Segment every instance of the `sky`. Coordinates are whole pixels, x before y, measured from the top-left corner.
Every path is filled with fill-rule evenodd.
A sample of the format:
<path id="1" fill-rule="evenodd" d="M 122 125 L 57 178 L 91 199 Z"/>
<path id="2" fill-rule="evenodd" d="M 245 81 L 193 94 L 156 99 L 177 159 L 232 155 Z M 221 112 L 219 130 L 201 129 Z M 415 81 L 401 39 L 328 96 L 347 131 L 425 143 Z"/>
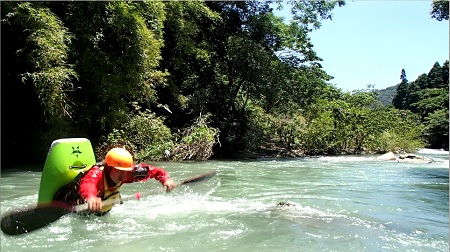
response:
<path id="1" fill-rule="evenodd" d="M 337 7 L 332 11 L 333 19 L 322 21 L 322 26 L 310 34 L 313 49 L 324 61 L 320 62 L 324 70 L 335 78 L 328 82 L 345 91 L 350 91 L 368 88 L 368 84 L 374 85 L 374 89 L 383 89 L 400 83 L 401 70 L 405 68 L 406 76 L 409 82 L 416 80 L 418 76 L 428 73 L 436 61 L 441 65 L 449 58 L 449 20 L 438 21 L 429 14 L 431 7 L 431 1 L 419 0 L 359 0 L 355 1 L 346 1 L 346 5 L 342 7 Z M 275 14 L 289 20 L 288 11 L 284 10 Z"/>

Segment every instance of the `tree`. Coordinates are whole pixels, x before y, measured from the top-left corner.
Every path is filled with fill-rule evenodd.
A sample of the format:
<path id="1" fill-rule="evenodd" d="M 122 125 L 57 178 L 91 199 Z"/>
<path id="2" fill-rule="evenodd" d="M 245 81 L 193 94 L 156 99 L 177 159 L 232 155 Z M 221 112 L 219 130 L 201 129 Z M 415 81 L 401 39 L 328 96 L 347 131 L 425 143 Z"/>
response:
<path id="1" fill-rule="evenodd" d="M 434 147 L 438 146 L 440 149 L 443 144 L 447 144 L 448 149 L 448 141 L 441 141 L 439 134 L 442 136 L 443 129 L 448 128 L 448 114 L 443 113 L 442 111 L 448 111 L 449 101 L 448 91 L 449 87 L 448 80 L 448 61 L 445 61 L 442 67 L 436 61 L 428 74 L 422 74 L 414 81 L 403 87 L 401 83 L 397 89 L 398 93 L 394 104 L 396 108 L 408 110 L 418 115 L 426 129 L 425 138 L 429 147 Z M 404 97 L 401 101 L 401 108 L 399 105 L 400 96 Z"/>
<path id="2" fill-rule="evenodd" d="M 163 9 L 164 5 L 158 1 L 140 2 L 65 2 L 65 23 L 76 36 L 71 57 L 76 60 L 76 69 L 81 78 L 77 83 L 78 90 L 72 94 L 72 98 L 78 101 L 78 116 L 75 121 L 83 121 L 90 134 L 98 136 L 110 131 L 114 128 L 121 128 L 124 123 L 129 120 L 128 115 L 132 109 L 131 103 L 136 101 L 143 105 L 143 109 L 148 108 L 149 104 L 156 101 L 156 93 L 155 88 L 159 85 L 163 85 L 165 73 L 157 69 L 161 58 L 160 51 L 162 44 L 162 24 L 165 18 Z M 93 99 L 98 102 L 92 104 Z M 92 18 L 85 19 L 86 15 Z"/>
<path id="3" fill-rule="evenodd" d="M 437 110 L 432 113 L 425 119 L 425 123 L 427 132 L 427 137 L 429 144 L 430 148 L 443 148 L 448 150 L 449 146 L 449 113 L 448 108 L 444 109 Z"/>
<path id="4" fill-rule="evenodd" d="M 49 124 L 58 125 L 68 133 L 68 125 L 74 113 L 74 104 L 68 94 L 74 90 L 74 83 L 78 76 L 69 59 L 71 45 L 73 37 L 63 23 L 61 19 L 41 2 L 2 2 L 1 7 L 2 18 L 1 23 L 2 36 L 7 39 L 2 40 L 2 61 L 7 64 L 2 64 L 2 120 L 11 123 L 15 126 L 9 128 L 8 134 L 4 134 L 3 143 L 8 147 L 3 154 L 5 164 L 11 159 L 14 163 L 19 159 L 23 162 L 32 162 L 36 160 L 42 161 L 45 155 L 39 155 L 46 152 L 50 142 L 41 141 L 49 132 Z M 23 153 L 30 153 L 24 157 Z"/>
<path id="5" fill-rule="evenodd" d="M 115 128 L 121 128 L 130 118 L 131 102 L 137 101 L 147 105 L 156 99 L 155 87 L 164 83 L 165 73 L 156 69 L 159 64 L 162 41 L 162 23 L 164 19 L 164 5 L 159 1 L 135 2 L 77 2 L 2 2 L 2 33 L 10 39 L 1 46 L 12 65 L 2 73 L 2 82 L 8 80 L 8 99 L 12 99 L 15 93 L 20 93 L 23 100 L 28 101 L 26 110 L 22 111 L 13 100 L 6 102 L 12 106 L 8 111 L 8 121 L 18 121 L 14 117 L 27 118 L 32 124 L 23 124 L 34 130 L 25 130 L 21 127 L 16 127 L 8 135 L 21 137 L 6 139 L 11 147 L 16 142 L 27 142 L 30 148 L 39 148 L 37 155 L 45 157 L 46 149 L 54 139 L 70 135 L 89 136 L 94 143 L 101 136 L 107 134 Z M 33 86 L 32 90 L 24 88 L 19 84 L 22 79 L 26 85 Z M 16 152 L 23 153 L 23 146 L 18 146 Z"/>
<path id="6" fill-rule="evenodd" d="M 406 77 L 406 73 L 404 69 L 402 69 L 400 78 L 402 83 L 407 83 L 408 81 Z"/>
<path id="7" fill-rule="evenodd" d="M 164 35 L 166 43 L 162 53 L 164 59 L 161 65 L 171 73 L 168 88 L 158 91 L 167 94 L 167 104 L 173 105 L 173 115 L 168 115 L 168 122 L 176 124 L 189 124 L 200 113 L 212 113 L 211 123 L 221 131 L 222 152 L 229 152 L 242 146 L 241 142 L 248 126 L 250 111 L 253 105 L 261 107 L 267 112 L 273 113 L 292 105 L 305 109 L 326 85 L 325 81 L 331 78 L 315 62 L 320 60 L 313 50 L 307 34 L 310 30 L 306 27 L 311 24 L 318 24 L 321 18 L 329 18 L 329 13 L 336 4 L 321 2 L 311 4 L 305 3 L 295 6 L 298 16 L 305 15 L 290 24 L 285 24 L 281 18 L 274 16 L 268 2 L 248 1 L 228 1 L 182 2 L 166 2 L 167 18 Z"/>
<path id="8" fill-rule="evenodd" d="M 414 113 L 418 113 L 417 107 L 416 107 L 412 105 L 420 100 L 420 95 L 419 93 L 421 89 L 419 85 L 426 86 L 428 85 L 428 78 L 426 74 L 422 74 L 422 75 L 418 77 L 418 79 L 414 81 L 409 83 L 407 87 L 405 100 L 404 101 L 404 108 L 402 109 L 407 109 L 413 112 Z"/>
<path id="9" fill-rule="evenodd" d="M 442 78 L 443 82 L 441 87 L 445 88 L 448 87 L 449 87 L 449 60 L 445 61 L 442 67 Z"/>
<path id="10" fill-rule="evenodd" d="M 403 68 L 401 71 L 401 77 L 400 75 L 401 82 L 397 87 L 397 91 L 394 97 L 393 98 L 392 103 L 396 109 L 404 109 L 405 107 L 405 102 L 407 94 L 408 82 L 407 78 L 406 77 L 406 72 Z"/>
<path id="11" fill-rule="evenodd" d="M 20 3 L 5 3 L 6 14 L 6 19 L 2 19 L 2 27 L 9 29 L 19 28 L 22 32 L 17 35 L 25 41 L 16 44 L 7 43 L 7 52 L 11 52 L 14 47 L 16 60 L 23 60 L 23 72 L 18 72 L 16 77 L 24 83 L 28 85 L 32 85 L 41 103 L 42 108 L 47 120 L 55 120 L 60 117 L 71 116 L 72 112 L 70 102 L 67 96 L 67 92 L 73 89 L 72 80 L 78 77 L 72 65 L 68 63 L 69 51 L 69 47 L 72 37 L 67 29 L 56 15 L 49 9 L 39 4 L 27 2 Z"/>
<path id="12" fill-rule="evenodd" d="M 445 87 L 443 84 L 445 83 L 443 77 L 445 77 L 443 71 L 444 70 L 437 61 L 435 63 L 432 68 L 427 75 L 428 79 L 428 85 L 424 87 L 421 87 L 421 89 L 428 88 L 434 88 Z"/>
<path id="13" fill-rule="evenodd" d="M 447 0 L 433 0 L 432 4 L 432 8 L 430 12 L 432 18 L 434 18 L 439 21 L 446 20 L 450 19 L 449 18 L 449 1 Z"/>

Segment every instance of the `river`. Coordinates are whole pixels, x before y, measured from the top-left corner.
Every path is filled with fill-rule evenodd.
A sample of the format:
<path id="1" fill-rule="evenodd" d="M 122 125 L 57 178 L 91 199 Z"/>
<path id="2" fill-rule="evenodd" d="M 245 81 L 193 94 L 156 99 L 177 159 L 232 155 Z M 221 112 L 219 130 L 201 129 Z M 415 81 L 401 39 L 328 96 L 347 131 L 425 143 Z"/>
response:
<path id="1" fill-rule="evenodd" d="M 449 155 L 448 151 L 421 149 L 418 154 L 433 158 L 434 162 L 429 164 L 410 164 L 377 160 L 373 155 L 299 158 L 291 159 L 265 159 L 230 161 L 210 161 L 195 163 L 155 163 L 154 165 L 165 168 L 176 182 L 213 170 L 218 171 L 215 176 L 206 181 L 179 186 L 169 193 L 162 191 L 160 183 L 153 180 L 142 183 L 127 184 L 122 187 L 122 195 L 132 195 L 136 192 L 143 192 L 141 200 L 131 200 L 115 206 L 108 215 L 100 217 L 69 214 L 48 226 L 24 235 L 12 236 L 1 234 L 1 251 L 90 251 L 184 251 L 241 251 L 245 252 L 282 251 L 449 251 Z M 36 205 L 42 168 L 32 167 L 27 171 L 3 168 L 0 180 L 1 213 Z M 292 206 L 276 206 L 280 201 L 291 202 Z"/>

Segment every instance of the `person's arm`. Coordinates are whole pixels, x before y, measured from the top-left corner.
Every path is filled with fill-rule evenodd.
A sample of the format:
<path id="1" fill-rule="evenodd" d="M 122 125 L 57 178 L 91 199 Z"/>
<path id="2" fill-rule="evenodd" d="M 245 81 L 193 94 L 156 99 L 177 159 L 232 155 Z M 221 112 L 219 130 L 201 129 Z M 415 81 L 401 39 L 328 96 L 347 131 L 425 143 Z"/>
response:
<path id="1" fill-rule="evenodd" d="M 102 207 L 102 201 L 100 197 L 98 197 L 98 191 L 102 188 L 98 188 L 99 181 L 103 182 L 103 171 L 97 166 L 93 166 L 88 172 L 81 180 L 80 183 L 79 194 L 83 200 L 87 202 L 89 210 L 96 212 L 100 211 Z"/>
<path id="2" fill-rule="evenodd" d="M 147 180 L 153 178 L 161 182 L 166 189 L 168 191 L 172 190 L 175 186 L 174 181 L 170 177 L 166 170 L 161 168 L 142 163 L 134 166 L 132 171 L 126 176 L 122 182 L 127 183 L 138 182 L 142 182 Z"/>

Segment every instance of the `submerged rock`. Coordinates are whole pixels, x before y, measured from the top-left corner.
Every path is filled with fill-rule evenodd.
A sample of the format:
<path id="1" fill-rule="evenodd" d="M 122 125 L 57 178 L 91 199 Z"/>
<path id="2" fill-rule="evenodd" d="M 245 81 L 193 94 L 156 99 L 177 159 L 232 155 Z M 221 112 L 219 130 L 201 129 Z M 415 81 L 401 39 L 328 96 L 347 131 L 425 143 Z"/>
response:
<path id="1" fill-rule="evenodd" d="M 431 163 L 433 160 L 431 158 L 423 156 L 421 156 L 413 154 L 405 154 L 407 155 L 403 155 L 399 156 L 398 161 L 398 162 L 413 163 Z"/>
<path id="2" fill-rule="evenodd" d="M 282 201 L 278 203 L 277 206 L 289 207 L 290 206 L 296 206 L 296 204 L 292 202 L 288 202 Z"/>

